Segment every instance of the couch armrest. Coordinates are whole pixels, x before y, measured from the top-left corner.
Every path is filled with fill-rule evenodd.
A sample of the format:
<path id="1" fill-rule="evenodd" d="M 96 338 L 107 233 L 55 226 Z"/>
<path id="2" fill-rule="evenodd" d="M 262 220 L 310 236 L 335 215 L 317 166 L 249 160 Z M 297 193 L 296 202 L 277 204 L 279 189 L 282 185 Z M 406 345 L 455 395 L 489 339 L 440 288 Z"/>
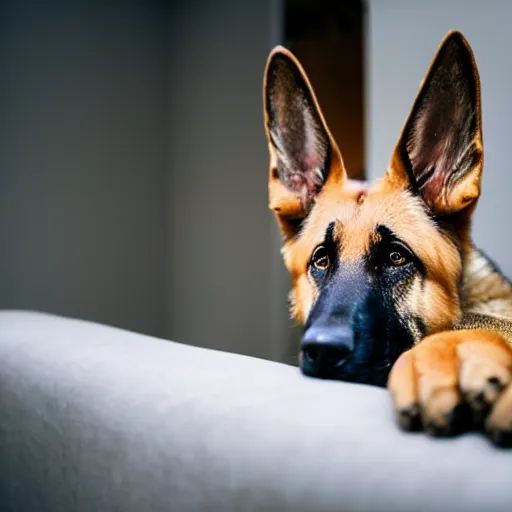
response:
<path id="1" fill-rule="evenodd" d="M 389 399 L 384 389 L 304 378 L 296 368 L 247 357 L 187 346 L 92 323 L 36 313 L 0 311 L 0 511 L 77 512 L 107 511 L 138 512 L 202 510 L 268 510 L 421 511 L 425 510 L 510 511 L 512 506 L 512 454 L 493 448 L 484 437 L 474 434 L 455 439 L 435 440 L 399 432 L 394 423 Z"/>

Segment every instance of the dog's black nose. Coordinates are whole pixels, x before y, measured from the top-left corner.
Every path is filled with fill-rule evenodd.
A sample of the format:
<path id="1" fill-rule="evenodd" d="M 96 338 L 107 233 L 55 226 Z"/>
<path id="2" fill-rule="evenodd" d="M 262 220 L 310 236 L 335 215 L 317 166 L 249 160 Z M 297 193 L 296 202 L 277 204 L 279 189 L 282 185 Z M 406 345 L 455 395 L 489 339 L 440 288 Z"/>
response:
<path id="1" fill-rule="evenodd" d="M 307 330 L 301 342 L 301 369 L 306 375 L 315 376 L 322 376 L 329 377 L 331 373 L 341 368 L 345 362 L 349 359 L 353 349 L 353 334 L 351 329 L 347 326 L 338 326 L 325 328 L 312 327 Z"/>

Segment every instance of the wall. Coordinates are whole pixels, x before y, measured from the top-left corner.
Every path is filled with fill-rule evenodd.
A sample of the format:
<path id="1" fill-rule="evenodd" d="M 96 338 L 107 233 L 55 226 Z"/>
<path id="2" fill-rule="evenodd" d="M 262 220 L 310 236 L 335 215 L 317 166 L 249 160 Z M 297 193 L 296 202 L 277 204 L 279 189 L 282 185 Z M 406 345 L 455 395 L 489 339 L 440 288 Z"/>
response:
<path id="1" fill-rule="evenodd" d="M 482 85 L 483 123 L 485 166 L 483 182 L 483 195 L 479 203 L 474 222 L 475 243 L 498 262 L 507 275 L 512 276 L 512 259 L 510 255 L 512 247 L 512 232 L 508 220 L 511 214 L 509 192 L 512 186 L 509 151 L 512 126 L 512 103 L 510 99 L 510 85 L 512 81 L 512 62 L 509 57 L 511 44 L 510 27 L 512 20 L 512 4 L 506 0 L 491 0 L 484 2 L 473 0 L 446 0 L 442 2 L 412 2 L 408 0 L 369 0 L 367 35 L 368 74 L 367 79 L 367 157 L 370 178 L 383 173 L 424 74 L 437 46 L 447 31 L 453 28 L 461 29 L 473 47 L 480 72 Z"/>
<path id="2" fill-rule="evenodd" d="M 162 7 L 156 2 L 123 2 L 122 10 L 114 1 L 3 0 L 0 8 L 0 308 L 38 309 L 85 318 L 159 335 L 165 335 L 166 276 L 162 274 L 167 260 L 166 246 L 167 120 L 166 28 L 162 15 Z"/>
<path id="3" fill-rule="evenodd" d="M 282 22 L 281 0 L 148 2 L 132 0 L 124 2 L 7 0 L 1 3 L 0 22 L 0 130 L 0 308 L 38 309 L 93 320 L 194 344 L 286 361 L 289 343 L 295 342 L 287 312 L 288 279 L 279 252 L 280 238 L 267 206 L 268 151 L 263 129 L 262 84 L 265 62 L 270 48 L 280 41 Z"/>
<path id="4" fill-rule="evenodd" d="M 213 2 L 195 0 L 172 7 L 170 13 L 170 157 L 172 176 L 170 185 L 171 209 L 169 216 L 171 222 L 168 331 L 171 338 L 189 343 L 283 360 L 285 349 L 282 340 L 289 336 L 286 297 L 287 282 L 279 251 L 279 238 L 267 206 L 268 151 L 263 129 L 262 86 L 264 66 L 271 47 L 279 42 L 281 9 L 280 3 L 273 0 L 221 0 Z"/>

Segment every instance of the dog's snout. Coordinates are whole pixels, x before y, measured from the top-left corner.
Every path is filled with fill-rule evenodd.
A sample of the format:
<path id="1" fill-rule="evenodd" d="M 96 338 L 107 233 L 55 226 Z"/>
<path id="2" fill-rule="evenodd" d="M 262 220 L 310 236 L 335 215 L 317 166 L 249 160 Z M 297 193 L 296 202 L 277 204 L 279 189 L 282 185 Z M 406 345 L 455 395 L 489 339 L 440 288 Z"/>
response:
<path id="1" fill-rule="evenodd" d="M 343 326 L 323 328 L 317 328 L 313 327 L 307 330 L 302 340 L 301 347 L 302 370 L 306 375 L 315 376 L 328 376 L 329 372 L 340 368 L 349 359 L 353 349 L 353 334 L 350 328 Z"/>

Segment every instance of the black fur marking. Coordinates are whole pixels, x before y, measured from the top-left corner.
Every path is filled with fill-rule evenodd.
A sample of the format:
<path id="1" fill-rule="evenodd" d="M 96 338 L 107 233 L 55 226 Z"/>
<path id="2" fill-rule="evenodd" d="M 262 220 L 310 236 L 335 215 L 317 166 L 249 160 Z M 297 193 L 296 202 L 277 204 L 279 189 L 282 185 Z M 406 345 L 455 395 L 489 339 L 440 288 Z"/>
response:
<path id="1" fill-rule="evenodd" d="M 419 273 L 421 274 L 422 278 L 426 278 L 426 270 L 424 265 L 420 259 L 416 255 L 410 246 L 406 242 L 402 240 L 386 225 L 377 225 L 376 230 L 380 236 L 381 240 L 370 247 L 369 261 L 375 262 L 378 257 L 384 251 L 394 242 L 399 244 L 405 247 L 409 254 L 412 262 Z"/>
<path id="2" fill-rule="evenodd" d="M 333 231 L 334 233 L 335 222 L 331 222 L 327 227 L 325 232 L 324 243 L 327 244 L 334 244 Z"/>

